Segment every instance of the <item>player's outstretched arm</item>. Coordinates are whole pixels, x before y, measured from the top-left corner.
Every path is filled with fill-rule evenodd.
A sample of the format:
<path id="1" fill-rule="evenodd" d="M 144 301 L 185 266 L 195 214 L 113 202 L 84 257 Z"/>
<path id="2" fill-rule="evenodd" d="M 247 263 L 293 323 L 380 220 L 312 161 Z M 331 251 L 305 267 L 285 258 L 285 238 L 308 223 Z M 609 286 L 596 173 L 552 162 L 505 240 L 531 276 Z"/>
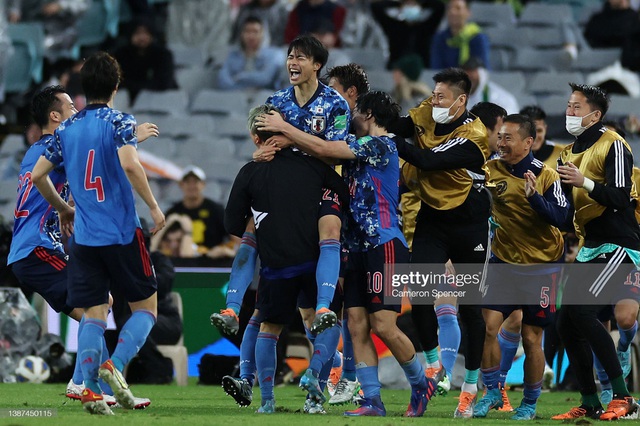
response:
<path id="1" fill-rule="evenodd" d="M 124 145 L 118 151 L 119 160 L 127 177 L 134 189 L 140 196 L 150 209 L 150 213 L 155 225 L 151 232 L 156 233 L 164 227 L 165 223 L 165 219 L 164 215 L 160 209 L 147 180 L 144 170 L 139 160 L 136 148 L 131 145 Z"/>
<path id="2" fill-rule="evenodd" d="M 137 138 L 138 143 L 142 143 L 150 137 L 159 137 L 159 130 L 156 124 L 146 122 L 137 126 L 136 130 Z"/>
<path id="3" fill-rule="evenodd" d="M 48 160 L 43 156 L 41 156 L 34 167 L 31 176 L 33 182 L 42 196 L 58 211 L 60 219 L 60 229 L 69 237 L 73 231 L 73 222 L 75 209 L 68 204 L 58 193 L 48 175 L 54 168 L 54 164 Z"/>

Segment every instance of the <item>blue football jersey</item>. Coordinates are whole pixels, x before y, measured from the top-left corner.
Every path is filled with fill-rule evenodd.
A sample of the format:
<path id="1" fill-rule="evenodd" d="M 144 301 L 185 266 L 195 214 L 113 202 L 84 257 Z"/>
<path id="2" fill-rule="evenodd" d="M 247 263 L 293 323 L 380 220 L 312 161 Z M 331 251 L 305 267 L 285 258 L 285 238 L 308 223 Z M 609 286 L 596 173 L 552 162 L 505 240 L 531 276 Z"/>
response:
<path id="1" fill-rule="evenodd" d="M 57 211 L 51 207 L 38 191 L 31 179 L 31 173 L 37 161 L 44 152 L 53 135 L 44 135 L 41 139 L 31 146 L 22 160 L 18 182 L 16 206 L 14 212 L 13 236 L 7 263 L 11 264 L 28 256 L 35 248 L 39 246 L 60 251 L 65 251 L 61 242 L 61 235 Z M 63 199 L 68 200 L 68 187 L 64 167 L 58 166 L 49 175 L 54 186 Z"/>
<path id="2" fill-rule="evenodd" d="M 319 82 L 318 88 L 310 100 L 303 106 L 298 105 L 295 95 L 293 86 L 279 91 L 268 98 L 266 103 L 271 104 L 279 109 L 288 123 L 305 132 L 319 137 L 326 140 L 346 140 L 350 119 L 350 110 L 347 102 L 337 91 Z"/>
<path id="3" fill-rule="evenodd" d="M 343 174 L 350 191 L 350 217 L 347 223 L 344 235 L 345 245 L 349 251 L 362 252 L 397 238 L 407 245 L 400 227 L 399 212 L 399 159 L 396 145 L 389 136 L 376 137 L 368 136 L 356 139 L 352 135 L 347 142 L 349 147 L 356 157 L 354 161 L 348 161 L 343 164 Z"/>
<path id="4" fill-rule="evenodd" d="M 74 228 L 75 241 L 79 244 L 90 246 L 102 246 L 118 244 L 129 244 L 135 236 L 135 229 L 141 225 L 135 210 L 135 201 L 133 189 L 120 163 L 117 150 L 126 145 L 131 145 L 137 148 L 136 123 L 133 116 L 110 108 L 103 104 L 92 104 L 59 125 L 45 154 L 46 158 L 56 166 L 64 162 L 69 186 L 76 205 Z"/>

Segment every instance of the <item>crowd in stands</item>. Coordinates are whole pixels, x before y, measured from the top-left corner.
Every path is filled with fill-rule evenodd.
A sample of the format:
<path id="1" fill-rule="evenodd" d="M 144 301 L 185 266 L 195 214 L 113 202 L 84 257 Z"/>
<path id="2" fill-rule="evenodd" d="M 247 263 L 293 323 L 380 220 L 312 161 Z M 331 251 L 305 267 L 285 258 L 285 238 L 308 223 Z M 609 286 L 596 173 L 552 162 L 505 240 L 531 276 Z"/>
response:
<path id="1" fill-rule="evenodd" d="M 4 142 L 0 146 L 0 178 L 14 179 L 9 156 L 18 151 L 8 145 L 20 138 L 6 134 L 28 135 L 30 126 L 25 107 L 37 88 L 54 83 L 63 84 L 80 110 L 84 105 L 78 78 L 83 56 L 98 49 L 112 52 L 122 66 L 124 77 L 115 107 L 136 114 L 138 121 L 173 123 L 198 117 L 198 125 L 184 125 L 184 134 L 160 125 L 160 139 L 140 147 L 181 170 L 192 163 L 203 169 L 206 196 L 214 202 L 225 204 L 234 174 L 251 155 L 252 147 L 243 122 L 250 107 L 264 101 L 271 92 L 288 85 L 284 45 L 306 31 L 319 38 L 331 52 L 327 68 L 352 62 L 360 64 L 368 74 L 372 89 L 388 91 L 406 111 L 430 95 L 434 71 L 448 67 L 462 67 L 470 75 L 473 85 L 468 108 L 481 101 L 497 103 L 513 114 L 525 105 L 540 105 L 547 113 L 548 134 L 556 140 L 568 139 L 562 120 L 565 101 L 554 102 L 565 96 L 568 80 L 559 82 L 557 92 L 551 79 L 544 92 L 534 91 L 530 83 L 546 71 L 552 80 L 574 78 L 579 82 L 590 82 L 590 74 L 600 70 L 602 83 L 613 95 L 612 117 L 626 124 L 631 141 L 638 130 L 639 109 L 615 109 L 615 105 L 633 105 L 631 96 L 640 93 L 640 18 L 637 0 L 584 0 L 568 4 L 551 0 L 502 2 L 453 0 L 258 0 L 228 2 L 224 0 L 120 0 L 9 0 L 0 2 L 0 100 L 4 99 L 0 113 Z M 19 55 L 27 41 L 18 38 L 18 27 L 27 23 L 41 25 L 44 37 L 34 49 L 27 90 L 15 90 L 11 82 L 16 78 Z M 159 178 L 157 185 L 165 211 L 180 198 L 185 181 L 174 175 L 174 183 Z M 215 158 L 193 156 L 196 139 L 206 149 L 203 138 L 215 145 Z M 194 251 L 200 254 L 223 250 L 219 241 Z M 551 10 L 570 12 L 566 17 L 549 14 Z M 93 31 L 102 37 L 88 42 Z M 162 91 L 167 97 L 154 97 Z"/>

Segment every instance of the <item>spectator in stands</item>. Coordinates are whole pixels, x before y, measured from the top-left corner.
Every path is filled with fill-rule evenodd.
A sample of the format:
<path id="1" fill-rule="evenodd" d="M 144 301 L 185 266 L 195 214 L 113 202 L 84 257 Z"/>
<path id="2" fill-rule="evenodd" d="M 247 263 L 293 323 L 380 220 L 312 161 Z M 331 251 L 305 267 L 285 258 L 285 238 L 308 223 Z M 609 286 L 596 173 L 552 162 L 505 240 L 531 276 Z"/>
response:
<path id="1" fill-rule="evenodd" d="M 170 50 L 156 40 L 154 27 L 152 21 L 140 17 L 137 23 L 133 27 L 128 44 L 117 50 L 114 55 L 120 64 L 123 74 L 123 81 L 120 87 L 128 90 L 132 104 L 141 90 L 149 90 L 160 91 L 177 88 L 175 77 L 173 56 Z"/>
<path id="2" fill-rule="evenodd" d="M 431 94 L 432 89 L 423 82 L 419 80 L 423 65 L 422 58 L 416 54 L 412 54 L 401 57 L 392 66 L 392 74 L 394 82 L 394 87 L 392 92 L 392 96 L 397 103 L 402 107 L 403 111 L 407 111 L 411 108 L 415 107 Z"/>
<path id="3" fill-rule="evenodd" d="M 346 13 L 346 8 L 330 0 L 300 0 L 289 14 L 285 30 L 285 38 L 284 42 L 287 44 L 292 42 L 297 36 L 312 32 L 314 23 L 322 19 L 330 20 L 333 23 L 336 40 L 336 47 L 341 47 L 340 33 L 344 24 Z"/>
<path id="4" fill-rule="evenodd" d="M 44 45 L 46 56 L 52 59 L 56 59 L 61 51 L 71 48 L 77 39 L 77 31 L 76 24 L 78 20 L 88 8 L 89 4 L 88 0 L 9 0 L 9 22 L 40 22 L 44 25 L 45 39 Z"/>
<path id="5" fill-rule="evenodd" d="M 504 108 L 508 114 L 516 114 L 519 109 L 518 103 L 515 97 L 508 91 L 497 83 L 490 81 L 490 76 L 489 72 L 483 65 L 482 61 L 476 57 L 471 57 L 461 66 L 469 77 L 471 81 L 471 90 L 468 101 L 468 105 L 474 105 L 481 101 L 494 103 Z"/>
<path id="6" fill-rule="evenodd" d="M 451 67 L 459 67 L 472 57 L 479 58 L 487 69 L 491 69 L 489 59 L 490 47 L 488 37 L 481 32 L 481 28 L 476 24 L 468 21 L 471 14 L 466 0 L 451 0 L 447 7 L 447 15 L 448 28 L 436 33 L 432 41 L 430 55 L 430 67 L 434 69 L 441 69 Z"/>
<path id="7" fill-rule="evenodd" d="M 11 41 L 8 35 L 7 15 L 4 2 L 0 2 L 0 103 L 4 102 L 4 81 L 6 69 L 6 64 L 11 54 Z"/>
<path id="8" fill-rule="evenodd" d="M 479 118 L 485 126 L 487 130 L 488 142 L 489 148 L 491 152 L 489 159 L 498 159 L 500 158 L 497 151 L 498 134 L 502 126 L 504 119 L 508 114 L 504 108 L 494 103 L 484 101 L 474 104 L 470 111 L 470 112 Z"/>
<path id="9" fill-rule="evenodd" d="M 188 216 L 179 214 L 172 214 L 167 216 L 166 221 L 166 226 L 161 230 L 152 236 L 150 242 L 150 252 L 158 252 L 168 257 L 177 258 L 189 258 L 198 256 L 197 247 L 193 242 L 192 235 L 193 225 L 192 221 Z"/>
<path id="10" fill-rule="evenodd" d="M 622 48 L 630 37 L 636 33 L 640 27 L 640 17 L 637 12 L 630 8 L 630 0 L 608 0 L 604 5 L 602 10 L 592 15 L 586 26 L 584 34 L 589 44 L 593 48 Z"/>
<path id="11" fill-rule="evenodd" d="M 389 59 L 386 68 L 390 68 L 394 63 L 403 56 L 414 53 L 420 55 L 424 67 L 430 67 L 430 51 L 432 39 L 444 14 L 445 7 L 443 2 L 439 0 L 381 0 L 371 2 L 371 9 L 373 16 L 384 32 L 388 40 L 389 48 Z"/>
<path id="12" fill-rule="evenodd" d="M 193 224 L 192 233 L 192 238 L 198 249 L 198 253 L 214 258 L 234 257 L 239 241 L 236 237 L 230 237 L 227 233 L 224 226 L 224 207 L 212 200 L 204 196 L 204 190 L 206 183 L 206 176 L 203 170 L 196 166 L 189 166 L 183 172 L 180 184 L 183 194 L 182 201 L 175 203 L 167 212 L 167 216 L 174 213 L 183 214 L 191 218 Z"/>
<path id="13" fill-rule="evenodd" d="M 274 49 L 264 45 L 264 31 L 263 22 L 257 17 L 249 16 L 243 24 L 240 39 L 239 46 L 231 50 L 218 73 L 217 78 L 217 84 L 220 89 L 228 90 L 247 89 L 276 89 L 281 72 L 282 64 L 279 52 Z"/>
<path id="14" fill-rule="evenodd" d="M 248 17 L 257 17 L 262 20 L 264 29 L 264 46 L 283 46 L 287 12 L 285 3 L 280 0 L 252 0 L 240 7 L 232 32 L 231 42 L 234 43 L 239 40 L 243 25 Z"/>
<path id="15" fill-rule="evenodd" d="M 557 166 L 557 161 L 562 151 L 566 145 L 558 144 L 546 139 L 547 129 L 547 125 L 546 120 L 547 116 L 544 110 L 538 106 L 530 105 L 521 109 L 519 113 L 529 116 L 534 123 L 536 128 L 536 137 L 531 148 L 535 158 L 543 162 L 549 167 L 555 169 Z"/>
<path id="16" fill-rule="evenodd" d="M 337 41 L 334 25 L 330 20 L 324 19 L 320 19 L 314 23 L 311 33 L 314 37 L 318 39 L 328 51 L 329 55 L 325 69 L 330 69 L 337 66 L 347 65 L 351 62 L 350 58 L 343 50 L 336 47 Z"/>

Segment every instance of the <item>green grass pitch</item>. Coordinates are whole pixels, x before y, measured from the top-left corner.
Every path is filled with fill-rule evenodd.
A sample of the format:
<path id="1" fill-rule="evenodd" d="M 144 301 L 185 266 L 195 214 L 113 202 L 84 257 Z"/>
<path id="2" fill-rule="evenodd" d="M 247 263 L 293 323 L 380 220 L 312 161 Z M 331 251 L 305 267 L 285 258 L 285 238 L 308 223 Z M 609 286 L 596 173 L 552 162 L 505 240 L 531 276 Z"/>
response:
<path id="1" fill-rule="evenodd" d="M 98 424 L 127 425 L 226 425 L 230 426 L 269 425 L 334 425 L 347 426 L 363 424 L 371 425 L 422 424 L 444 425 L 463 424 L 503 425 L 523 423 L 510 420 L 510 413 L 491 411 L 486 419 L 453 419 L 452 415 L 457 404 L 457 391 L 445 396 L 437 396 L 430 403 L 424 417 L 419 419 L 406 419 L 401 417 L 409 401 L 409 391 L 382 390 L 382 397 L 387 410 L 387 418 L 347 418 L 342 415 L 343 411 L 354 406 L 328 407 L 326 415 L 310 415 L 302 413 L 304 393 L 295 386 L 290 385 L 276 388 L 277 413 L 270 415 L 254 414 L 259 404 L 259 393 L 257 389 L 254 404 L 247 408 L 238 408 L 230 397 L 226 396 L 220 386 L 197 386 L 191 378 L 189 387 L 170 386 L 134 385 L 132 390 L 136 396 L 149 397 L 153 402 L 146 410 L 132 411 L 114 409 L 115 417 L 91 416 L 83 411 L 80 403 L 66 398 L 64 394 L 66 384 L 0 384 L 0 425 L 76 425 L 93 426 Z M 537 425 L 563 425 L 563 422 L 550 420 L 551 416 L 566 411 L 573 406 L 579 405 L 577 393 L 551 392 L 543 393 L 538 403 L 538 418 L 531 423 Z M 55 409 L 55 417 L 24 418 L 8 417 L 5 409 Z M 509 395 L 513 406 L 519 404 L 522 395 L 520 391 L 511 391 Z M 583 419 L 579 424 L 587 425 L 598 421 Z"/>

